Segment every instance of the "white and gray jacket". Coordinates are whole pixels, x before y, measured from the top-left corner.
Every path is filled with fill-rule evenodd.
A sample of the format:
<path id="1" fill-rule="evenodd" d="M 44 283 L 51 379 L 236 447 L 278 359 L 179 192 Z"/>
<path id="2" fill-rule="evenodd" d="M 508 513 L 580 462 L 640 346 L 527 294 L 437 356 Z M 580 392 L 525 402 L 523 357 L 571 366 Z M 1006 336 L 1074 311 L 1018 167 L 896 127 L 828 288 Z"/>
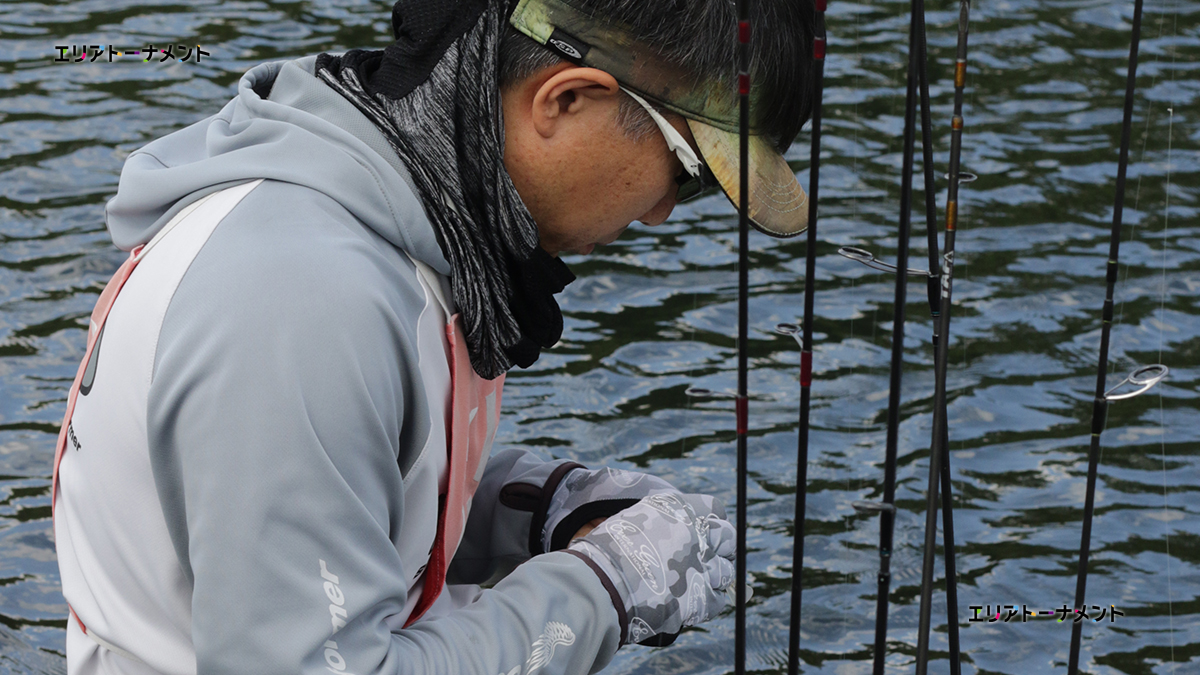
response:
<path id="1" fill-rule="evenodd" d="M 449 269 L 402 166 L 380 133 L 347 101 L 313 77 L 311 58 L 258 65 L 239 81 L 238 95 L 217 114 L 141 148 L 129 157 L 105 216 L 115 243 L 125 251 L 151 240 L 172 218 L 178 221 L 135 270 L 116 301 L 84 374 L 61 466 L 54 521 L 64 595 L 77 618 L 68 622 L 68 671 L 73 675 L 100 673 L 435 673 L 461 675 L 519 675 L 597 672 L 613 657 L 621 635 L 612 598 L 595 573 L 578 558 L 562 552 L 541 554 L 541 522 L 553 488 L 569 466 L 514 449 L 493 455 L 487 464 L 448 578 L 450 585 L 421 620 L 403 628 L 419 594 L 438 515 L 439 483 L 445 481 L 448 369 L 445 339 L 444 291 L 417 274 L 414 259 L 437 271 L 432 281 L 444 286 Z M 471 585 L 520 564 L 490 590 Z"/>

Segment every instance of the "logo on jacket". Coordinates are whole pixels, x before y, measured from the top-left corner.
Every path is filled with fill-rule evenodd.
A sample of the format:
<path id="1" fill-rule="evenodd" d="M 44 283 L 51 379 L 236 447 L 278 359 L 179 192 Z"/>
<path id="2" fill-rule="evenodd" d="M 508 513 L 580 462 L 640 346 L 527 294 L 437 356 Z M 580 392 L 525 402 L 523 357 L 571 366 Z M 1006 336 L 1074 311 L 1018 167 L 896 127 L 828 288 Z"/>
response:
<path id="1" fill-rule="evenodd" d="M 569 626 L 560 622 L 550 621 L 545 626 L 543 633 L 532 645 L 532 651 L 526 664 L 526 675 L 528 675 L 550 663 L 557 645 L 570 646 L 575 642 L 575 635 Z"/>
<path id="2" fill-rule="evenodd" d="M 68 423 L 68 439 L 77 452 L 81 450 L 81 445 L 74 431 L 73 427 L 73 423 Z"/>

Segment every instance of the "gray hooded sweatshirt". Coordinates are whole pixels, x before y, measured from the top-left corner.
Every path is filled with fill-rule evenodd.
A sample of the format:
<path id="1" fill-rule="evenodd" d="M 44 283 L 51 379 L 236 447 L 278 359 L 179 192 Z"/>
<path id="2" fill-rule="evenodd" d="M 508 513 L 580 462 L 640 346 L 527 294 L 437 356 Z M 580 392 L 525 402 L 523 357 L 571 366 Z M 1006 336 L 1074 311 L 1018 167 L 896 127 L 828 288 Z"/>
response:
<path id="1" fill-rule="evenodd" d="M 591 568 L 569 553 L 540 551 L 545 505 L 567 466 L 512 449 L 488 459 L 442 594 L 429 611 L 405 628 L 421 591 L 437 521 L 440 484 L 446 480 L 447 347 L 444 338 L 448 265 L 398 159 L 381 134 L 351 104 L 312 75 L 315 57 L 256 66 L 239 81 L 238 95 L 217 114 L 151 143 L 129 156 L 105 216 L 115 244 L 125 251 L 154 240 L 112 307 L 83 375 L 60 468 L 54 523 L 65 597 L 74 615 L 67 625 L 69 673 L 433 673 L 461 675 L 518 675 L 596 672 L 612 658 L 621 636 L 613 600 Z M 514 570 L 488 590 L 473 586 L 515 566 Z"/>

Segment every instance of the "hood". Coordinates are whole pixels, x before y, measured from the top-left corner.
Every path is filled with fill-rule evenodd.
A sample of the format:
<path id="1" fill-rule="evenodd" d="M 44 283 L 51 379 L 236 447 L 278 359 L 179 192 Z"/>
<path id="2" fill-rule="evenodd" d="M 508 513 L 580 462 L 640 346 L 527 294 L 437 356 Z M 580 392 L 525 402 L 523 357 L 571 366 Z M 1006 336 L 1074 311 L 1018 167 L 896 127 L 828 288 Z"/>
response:
<path id="1" fill-rule="evenodd" d="M 201 197 L 234 184 L 258 178 L 292 183 L 315 189 L 334 199 L 372 230 L 444 275 L 451 272 L 434 232 L 410 183 L 407 171 L 383 135 L 352 104 L 313 75 L 316 55 L 296 60 L 265 63 L 248 70 L 238 83 L 238 94 L 219 113 L 152 142 L 129 155 L 122 170 L 116 195 L 105 204 L 106 223 L 115 244 L 125 251 L 147 242 L 179 211 Z"/>

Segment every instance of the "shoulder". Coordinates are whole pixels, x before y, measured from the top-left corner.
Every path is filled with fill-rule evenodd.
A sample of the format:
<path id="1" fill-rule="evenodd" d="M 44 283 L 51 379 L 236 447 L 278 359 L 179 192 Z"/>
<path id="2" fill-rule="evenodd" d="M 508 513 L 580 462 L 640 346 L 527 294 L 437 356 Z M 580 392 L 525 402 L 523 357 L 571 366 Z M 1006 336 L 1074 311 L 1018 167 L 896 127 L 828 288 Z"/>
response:
<path id="1" fill-rule="evenodd" d="M 414 339 L 417 320 L 427 301 L 412 262 L 405 254 L 361 222 L 331 197 L 310 188 L 276 181 L 263 181 L 223 216 L 188 267 L 172 299 L 163 328 L 164 340 L 180 329 L 196 329 L 241 343 L 266 341 L 276 344 L 304 339 L 330 340 L 355 350 L 382 347 L 382 340 L 394 347 Z"/>
<path id="2" fill-rule="evenodd" d="M 277 400 L 286 392 L 303 407 L 345 412 L 351 407 L 375 410 L 394 428 L 423 419 L 426 405 L 419 363 L 418 328 L 427 300 L 411 259 L 357 220 L 334 200 L 316 190 L 265 180 L 223 217 L 194 258 L 180 263 L 188 265 L 163 316 L 151 376 L 157 406 L 185 399 L 224 397 L 234 392 L 243 400 Z"/>

